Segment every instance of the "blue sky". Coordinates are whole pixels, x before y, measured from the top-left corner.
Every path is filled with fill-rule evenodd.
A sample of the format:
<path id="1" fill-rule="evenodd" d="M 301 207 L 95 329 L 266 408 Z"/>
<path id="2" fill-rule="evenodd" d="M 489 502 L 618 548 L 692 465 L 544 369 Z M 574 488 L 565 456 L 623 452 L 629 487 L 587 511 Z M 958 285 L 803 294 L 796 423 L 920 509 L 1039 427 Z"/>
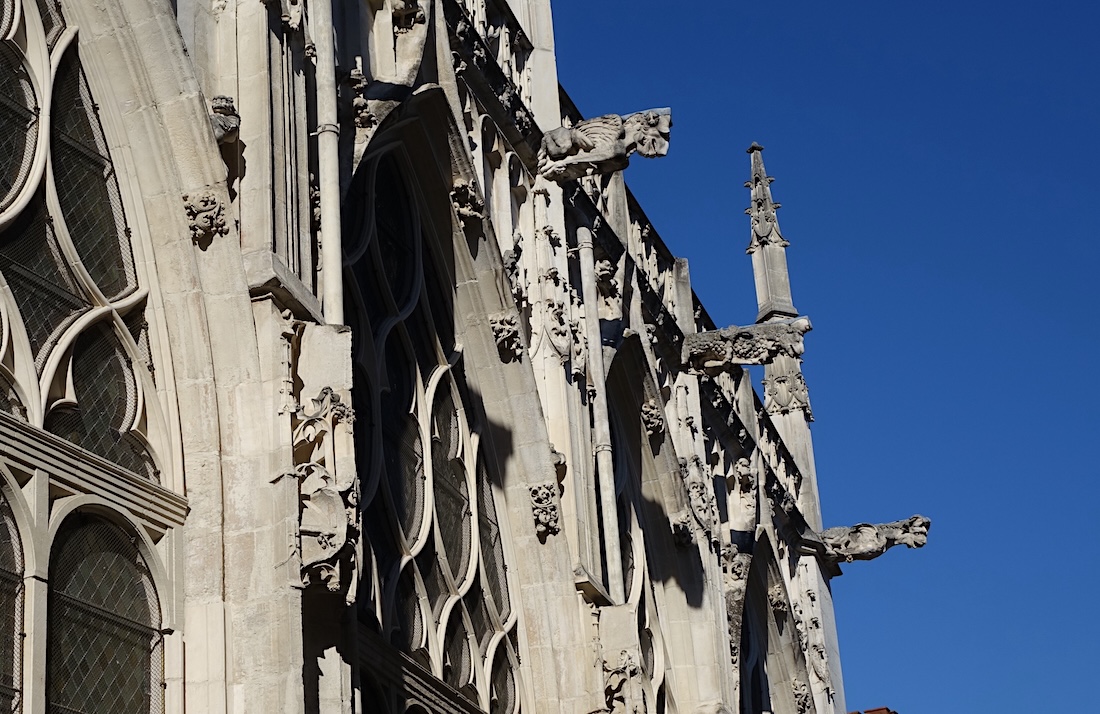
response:
<path id="1" fill-rule="evenodd" d="M 626 179 L 673 252 L 689 259 L 693 285 L 717 323 L 746 324 L 756 317 L 748 244 L 747 145 L 761 142 L 786 238 L 795 305 L 813 320 L 804 367 L 817 420 L 813 428 L 826 525 L 895 520 L 919 512 L 933 519 L 929 545 L 919 552 L 896 548 L 875 562 L 851 564 L 833 584 L 849 710 L 890 706 L 902 714 L 1030 713 L 1091 706 L 1099 628 L 1088 603 L 1100 588 L 1093 529 L 1100 493 L 1097 445 L 1100 248 L 1100 9 L 1085 2 L 868 2 L 690 3 L 554 0 L 560 78 L 581 111 L 590 116 L 668 105 L 675 114 L 670 154 L 662 160 L 634 159 Z"/>

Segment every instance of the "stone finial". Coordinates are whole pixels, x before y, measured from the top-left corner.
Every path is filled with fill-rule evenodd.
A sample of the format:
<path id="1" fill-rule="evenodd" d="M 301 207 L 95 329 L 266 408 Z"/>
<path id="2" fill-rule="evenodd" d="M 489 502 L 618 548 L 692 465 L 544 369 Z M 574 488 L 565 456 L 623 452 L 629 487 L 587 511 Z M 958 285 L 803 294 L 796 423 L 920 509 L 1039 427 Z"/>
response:
<path id="1" fill-rule="evenodd" d="M 667 155 L 671 125 L 671 111 L 667 108 L 647 110 L 623 116 L 611 114 L 579 122 L 575 126 L 555 128 L 544 135 L 538 156 L 538 171 L 544 178 L 558 182 L 572 180 L 588 175 L 605 174 L 624 169 L 629 163 L 629 156 L 636 152 L 649 159 Z"/>
<path id="2" fill-rule="evenodd" d="M 241 121 L 240 116 L 235 107 L 233 97 L 221 95 L 213 98 L 211 104 L 212 113 L 210 119 L 215 138 L 218 144 L 229 144 L 237 141 Z"/>
<path id="3" fill-rule="evenodd" d="M 820 534 L 826 548 L 825 557 L 834 563 L 858 560 L 872 560 L 880 556 L 895 545 L 903 544 L 910 548 L 922 548 L 926 543 L 931 520 L 920 515 L 915 515 L 907 519 L 883 524 L 860 523 L 850 527 L 837 527 L 828 529 Z"/>
<path id="4" fill-rule="evenodd" d="M 722 329 L 691 334 L 685 337 L 682 350 L 682 362 L 691 373 L 712 375 L 729 370 L 735 365 L 761 365 L 771 363 L 779 354 L 797 358 L 804 352 L 803 336 L 813 328 L 807 317 L 799 317 L 794 319 L 782 320 L 742 327 L 732 326 Z"/>
<path id="5" fill-rule="evenodd" d="M 770 184 L 774 181 L 773 177 L 767 175 L 762 158 L 763 147 L 754 141 L 747 151 L 751 156 L 751 179 L 744 185 L 751 190 L 751 204 L 744 212 L 751 217 L 751 239 L 746 252 L 752 254 L 762 245 L 775 244 L 784 247 L 789 245 L 780 232 L 776 211 L 782 206 L 771 198 Z"/>

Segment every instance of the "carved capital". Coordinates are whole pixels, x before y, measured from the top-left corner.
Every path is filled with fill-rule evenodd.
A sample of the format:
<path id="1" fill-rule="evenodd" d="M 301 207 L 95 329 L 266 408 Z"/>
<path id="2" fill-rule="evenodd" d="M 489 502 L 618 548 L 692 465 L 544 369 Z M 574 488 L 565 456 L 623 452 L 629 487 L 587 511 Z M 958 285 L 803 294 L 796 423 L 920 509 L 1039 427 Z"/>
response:
<path id="1" fill-rule="evenodd" d="M 629 163 L 629 156 L 636 152 L 649 159 L 667 155 L 672 122 L 670 109 L 654 109 L 623 116 L 613 114 L 582 121 L 573 126 L 554 129 L 544 135 L 538 156 L 539 172 L 544 178 L 558 182 L 573 180 L 585 176 L 605 174 L 624 169 Z"/>
<path id="2" fill-rule="evenodd" d="M 758 365 L 769 364 L 781 355 L 797 358 L 804 352 L 803 336 L 813 328 L 807 317 L 797 318 L 741 327 L 735 326 L 692 334 L 685 337 L 681 355 L 684 366 L 693 374 L 707 374 L 712 376 L 723 371 L 729 371 L 734 365 Z"/>
<path id="3" fill-rule="evenodd" d="M 228 234 L 229 230 L 225 218 L 225 211 L 223 205 L 213 193 L 208 192 L 197 196 L 182 195 L 184 206 L 188 218 L 191 238 L 196 244 L 205 249 L 211 243 L 215 236 Z"/>
<path id="4" fill-rule="evenodd" d="M 907 519 L 883 524 L 860 523 L 850 527 L 834 527 L 826 530 L 819 535 L 826 546 L 825 558 L 834 563 L 858 560 L 872 560 L 882 555 L 889 549 L 897 545 L 903 544 L 910 548 L 922 548 L 926 543 L 931 520 L 920 515 L 915 515 Z"/>
<path id="5" fill-rule="evenodd" d="M 511 314 L 502 313 L 490 318 L 490 326 L 502 361 L 507 362 L 517 361 L 521 358 L 523 349 L 517 317 Z"/>
<path id="6" fill-rule="evenodd" d="M 548 535 L 554 535 L 560 533 L 559 514 L 557 495 L 557 487 L 555 483 L 549 482 L 530 486 L 529 489 L 536 532 L 536 534 L 543 543 Z"/>

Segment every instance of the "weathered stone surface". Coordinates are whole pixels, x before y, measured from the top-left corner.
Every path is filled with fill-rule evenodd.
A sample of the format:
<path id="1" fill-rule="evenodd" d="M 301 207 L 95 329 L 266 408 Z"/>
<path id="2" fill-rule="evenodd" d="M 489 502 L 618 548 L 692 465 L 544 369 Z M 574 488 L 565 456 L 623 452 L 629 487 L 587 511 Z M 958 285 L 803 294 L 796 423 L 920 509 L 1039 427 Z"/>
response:
<path id="1" fill-rule="evenodd" d="M 734 326 L 685 336 L 681 357 L 684 365 L 694 373 L 712 375 L 742 365 L 757 365 L 768 364 L 780 355 L 800 357 L 804 350 L 803 335 L 812 329 L 809 318 L 801 317 L 796 319 L 784 320 L 742 327 Z"/>
<path id="2" fill-rule="evenodd" d="M 931 523 L 930 519 L 919 515 L 915 515 L 907 519 L 881 524 L 860 523 L 850 527 L 837 527 L 828 529 L 820 534 L 827 548 L 827 556 L 835 561 L 871 560 L 880 556 L 892 547 L 902 544 L 910 548 L 921 548 L 926 544 Z"/>
<path id="3" fill-rule="evenodd" d="M 604 174 L 624 169 L 629 163 L 629 156 L 636 152 L 647 158 L 657 158 L 667 154 L 672 121 L 670 109 L 665 108 L 648 110 L 623 116 L 613 114 L 582 121 L 572 126 L 564 126 L 545 133 L 539 152 L 538 170 L 542 176 L 553 181 L 561 182 L 579 178 L 583 176 Z"/>

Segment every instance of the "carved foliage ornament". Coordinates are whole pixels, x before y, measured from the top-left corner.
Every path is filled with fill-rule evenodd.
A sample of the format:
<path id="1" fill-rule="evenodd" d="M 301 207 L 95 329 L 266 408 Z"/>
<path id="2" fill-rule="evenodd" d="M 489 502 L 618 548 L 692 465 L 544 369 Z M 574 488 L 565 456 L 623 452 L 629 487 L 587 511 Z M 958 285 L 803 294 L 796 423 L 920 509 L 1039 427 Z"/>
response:
<path id="1" fill-rule="evenodd" d="M 895 545 L 903 544 L 910 548 L 922 548 L 926 543 L 931 520 L 918 514 L 907 519 L 883 524 L 860 523 L 850 527 L 837 527 L 828 529 L 820 534 L 826 546 L 826 558 L 833 562 L 851 562 L 855 560 L 871 560 L 880 556 Z"/>
<path id="2" fill-rule="evenodd" d="M 182 196 L 184 207 L 188 218 L 191 238 L 196 244 L 205 249 L 211 243 L 215 236 L 228 234 L 229 230 L 226 222 L 224 206 L 213 193 L 208 192 L 194 197 L 187 195 Z"/>
<path id="3" fill-rule="evenodd" d="M 460 180 L 455 183 L 450 195 L 454 210 L 464 224 L 477 224 L 484 218 L 484 204 L 475 187 L 467 181 Z"/>
<path id="4" fill-rule="evenodd" d="M 734 365 L 761 365 L 771 363 L 779 354 L 798 359 L 804 351 L 803 336 L 813 328 L 807 317 L 797 318 L 741 327 L 733 326 L 722 329 L 692 334 L 685 337 L 682 350 L 682 362 L 691 373 L 714 375 L 723 371 L 729 371 Z"/>
<path id="5" fill-rule="evenodd" d="M 773 375 L 763 379 L 763 386 L 765 393 L 765 410 L 770 414 L 786 414 L 796 411 L 803 411 L 808 421 L 813 421 L 813 416 L 808 394 L 808 389 L 803 375 L 797 367 L 787 374 Z"/>
<path id="6" fill-rule="evenodd" d="M 294 473 L 298 477 L 301 508 L 299 529 L 302 585 L 307 586 L 316 579 L 325 584 L 330 591 L 337 592 L 342 588 L 342 569 L 353 563 L 354 546 L 358 539 L 357 520 L 358 480 L 355 468 L 340 467 L 338 454 L 353 454 L 351 427 L 355 418 L 354 411 L 330 388 L 326 386 L 312 402 L 312 411 L 298 413 L 295 418 L 293 449 L 296 463 Z M 355 573 L 350 573 L 350 579 L 354 580 Z"/>
<path id="7" fill-rule="evenodd" d="M 538 170 L 543 177 L 558 182 L 573 180 L 585 176 L 611 173 L 628 167 L 630 155 L 636 152 L 647 158 L 657 158 L 667 154 L 672 121 L 670 109 L 660 108 L 623 116 L 611 114 L 579 122 L 575 126 L 555 128 L 544 135 L 538 156 Z"/>
<path id="8" fill-rule="evenodd" d="M 770 186 L 774 178 L 766 174 L 761 154 L 763 147 L 754 142 L 747 151 L 751 156 L 752 174 L 750 180 L 744 184 L 751 192 L 751 204 L 744 212 L 750 216 L 752 230 L 750 242 L 746 252 L 752 254 L 762 245 L 775 244 L 785 248 L 789 244 L 780 233 L 776 211 L 782 205 L 772 199 Z"/>
<path id="9" fill-rule="evenodd" d="M 556 484 L 550 482 L 529 486 L 534 521 L 537 535 L 541 541 L 545 542 L 546 536 L 560 533 L 559 515 Z"/>

